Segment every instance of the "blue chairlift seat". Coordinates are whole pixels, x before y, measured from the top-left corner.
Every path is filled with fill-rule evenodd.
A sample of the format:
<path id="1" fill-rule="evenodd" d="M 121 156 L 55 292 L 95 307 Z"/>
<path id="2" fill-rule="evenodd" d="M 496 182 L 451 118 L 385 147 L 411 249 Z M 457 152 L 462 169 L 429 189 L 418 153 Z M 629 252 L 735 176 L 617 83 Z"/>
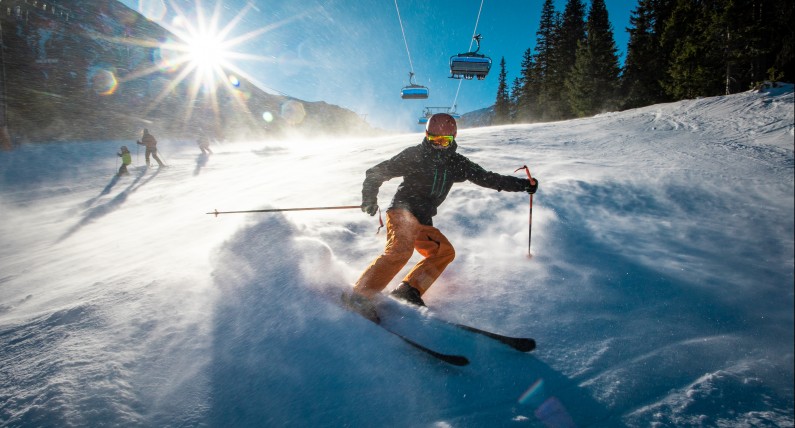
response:
<path id="1" fill-rule="evenodd" d="M 401 89 L 401 99 L 427 99 L 429 95 L 429 91 L 427 87 L 412 84 Z"/>
<path id="2" fill-rule="evenodd" d="M 450 64 L 451 78 L 470 80 L 475 77 L 479 80 L 483 80 L 490 70 L 492 62 L 490 58 L 482 54 L 477 53 L 480 49 L 480 43 L 482 36 L 479 33 L 472 38 L 477 42 L 477 49 L 471 52 L 461 53 L 450 58 Z"/>
<path id="3" fill-rule="evenodd" d="M 418 119 L 418 125 L 425 125 L 432 116 L 436 113 L 445 113 L 449 114 L 456 119 L 460 119 L 461 115 L 456 112 L 455 106 L 453 107 L 425 107 L 423 112 L 423 116 Z"/>
<path id="4" fill-rule="evenodd" d="M 401 99 L 427 99 L 429 95 L 429 91 L 427 87 L 419 85 L 414 82 L 414 73 L 410 71 L 409 76 L 409 85 L 402 88 L 401 93 Z"/>
<path id="5" fill-rule="evenodd" d="M 490 70 L 492 62 L 490 58 L 480 54 L 470 52 L 452 56 L 450 59 L 450 66 L 451 78 L 470 80 L 475 77 L 479 80 L 483 80 Z"/>

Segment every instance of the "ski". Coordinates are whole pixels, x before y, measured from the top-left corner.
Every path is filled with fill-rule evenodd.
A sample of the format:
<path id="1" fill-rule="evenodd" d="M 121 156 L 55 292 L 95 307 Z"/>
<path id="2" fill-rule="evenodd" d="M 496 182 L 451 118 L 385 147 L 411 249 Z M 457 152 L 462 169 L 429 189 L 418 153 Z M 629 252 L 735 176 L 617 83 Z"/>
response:
<path id="1" fill-rule="evenodd" d="M 451 365 L 460 366 L 465 366 L 469 364 L 469 360 L 465 357 L 460 355 L 442 353 L 429 348 L 414 341 L 398 333 L 378 324 L 380 326 L 385 330 L 401 339 L 408 344 L 423 352 Z"/>
<path id="2" fill-rule="evenodd" d="M 514 337 L 503 335 L 471 326 L 450 321 L 434 316 L 433 318 L 442 322 L 460 329 L 484 336 L 507 345 L 521 352 L 528 352 L 533 351 L 536 347 L 536 343 L 533 338 Z M 400 304 L 411 306 L 411 305 L 393 298 L 393 300 L 399 301 Z"/>
<path id="3" fill-rule="evenodd" d="M 448 324 L 464 330 L 478 334 L 493 339 L 509 346 L 521 352 L 528 352 L 532 351 L 536 348 L 536 344 L 535 340 L 531 338 L 513 337 L 503 335 L 484 330 L 470 326 L 453 322 L 441 320 Z"/>
<path id="4" fill-rule="evenodd" d="M 348 306 L 345 302 L 345 294 L 343 294 L 343 308 L 359 315 L 371 322 L 377 325 L 386 331 L 399 338 L 416 349 L 417 349 L 446 363 L 457 366 L 465 366 L 469 364 L 469 360 L 464 356 L 452 354 L 448 354 L 437 351 L 418 343 L 411 339 L 380 324 L 380 319 L 371 319 L 365 316 L 353 308 Z"/>

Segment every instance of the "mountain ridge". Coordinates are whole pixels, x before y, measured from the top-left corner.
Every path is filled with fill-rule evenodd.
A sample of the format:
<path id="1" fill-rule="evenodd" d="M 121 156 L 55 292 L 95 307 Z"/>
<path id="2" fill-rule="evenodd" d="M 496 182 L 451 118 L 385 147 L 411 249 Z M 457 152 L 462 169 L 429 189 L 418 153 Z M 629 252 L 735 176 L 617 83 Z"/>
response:
<path id="1" fill-rule="evenodd" d="M 288 96 L 269 94 L 241 76 L 228 73 L 231 84 L 217 82 L 216 91 L 192 90 L 192 76 L 178 81 L 179 69 L 170 69 L 161 47 L 164 40 L 177 40 L 176 36 L 118 1 L 82 0 L 60 0 L 46 3 L 12 0 L 4 2 L 0 12 L 0 32 L 2 73 L 0 81 L 4 109 L 0 125 L 6 127 L 14 143 L 68 140 L 94 140 L 127 139 L 139 135 L 142 128 L 149 128 L 158 136 L 174 138 L 193 138 L 203 133 L 217 139 L 267 138 L 289 132 L 316 134 L 345 135 L 352 129 L 373 129 L 359 115 L 347 109 L 320 101 L 309 102 Z"/>

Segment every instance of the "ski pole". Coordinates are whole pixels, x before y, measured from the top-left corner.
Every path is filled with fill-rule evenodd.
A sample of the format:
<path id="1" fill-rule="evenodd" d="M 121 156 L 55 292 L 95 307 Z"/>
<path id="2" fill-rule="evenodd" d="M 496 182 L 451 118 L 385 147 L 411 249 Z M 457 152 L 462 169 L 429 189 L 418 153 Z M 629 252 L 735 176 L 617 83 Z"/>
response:
<path id="1" fill-rule="evenodd" d="M 158 149 L 156 153 L 156 154 L 160 156 L 157 157 L 161 158 L 161 159 L 165 165 L 169 165 L 168 164 L 166 157 L 163 155 L 162 150 Z"/>
<path id="2" fill-rule="evenodd" d="M 529 200 L 529 222 L 528 245 L 528 257 L 532 258 L 531 248 L 532 232 L 532 222 L 533 202 L 533 198 L 534 194 L 531 193 Z M 526 173 L 531 185 L 535 181 L 532 177 L 528 167 L 525 165 L 517 169 L 513 172 L 517 172 L 523 169 L 527 172 Z"/>
<path id="3" fill-rule="evenodd" d="M 234 211 L 218 211 L 217 209 L 212 212 L 205 213 L 210 214 L 216 217 L 221 214 L 229 214 L 252 213 L 265 213 L 274 212 L 297 211 L 324 210 L 347 209 L 359 209 L 362 207 L 359 205 L 353 205 L 349 206 L 343 206 L 321 207 L 293 208 L 271 209 L 250 210 Z"/>

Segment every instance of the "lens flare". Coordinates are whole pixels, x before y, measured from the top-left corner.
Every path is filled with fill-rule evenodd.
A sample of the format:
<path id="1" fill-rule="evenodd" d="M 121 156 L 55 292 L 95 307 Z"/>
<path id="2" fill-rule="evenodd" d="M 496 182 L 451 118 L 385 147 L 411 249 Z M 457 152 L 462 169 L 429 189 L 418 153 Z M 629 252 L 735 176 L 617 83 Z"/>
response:
<path id="1" fill-rule="evenodd" d="M 89 75 L 90 83 L 92 88 L 97 94 L 105 96 L 114 94 L 118 87 L 118 81 L 115 75 L 112 71 L 100 68 L 92 71 Z"/>
<path id="2" fill-rule="evenodd" d="M 225 91 L 234 102 L 234 107 L 241 112 L 251 112 L 247 102 L 251 97 L 251 92 L 239 89 L 243 80 L 262 88 L 266 87 L 235 64 L 239 60 L 278 62 L 276 57 L 243 53 L 236 51 L 258 37 L 287 24 L 315 13 L 316 9 L 305 10 L 298 14 L 242 34 L 234 34 L 249 11 L 257 8 L 249 1 L 232 19 L 225 23 L 221 21 L 225 11 L 223 0 L 216 0 L 214 8 L 204 9 L 201 0 L 189 2 L 168 2 L 167 8 L 165 0 L 139 0 L 138 10 L 150 19 L 159 23 L 175 37 L 160 41 L 145 37 L 137 38 L 127 36 L 114 38 L 114 42 L 142 47 L 152 52 L 150 66 L 137 68 L 124 75 L 120 83 L 146 77 L 150 80 L 165 78 L 169 81 L 156 96 L 147 98 L 148 102 L 143 115 L 154 110 L 187 82 L 187 95 L 184 121 L 188 123 L 195 112 L 212 110 L 217 119 L 221 116 L 221 110 L 230 108 L 218 96 L 219 91 Z M 302 105 L 288 105 L 283 107 L 281 114 L 292 123 L 299 123 L 304 120 L 305 114 Z"/>
<path id="3" fill-rule="evenodd" d="M 306 112 L 302 103 L 294 100 L 288 100 L 281 105 L 281 117 L 288 123 L 292 125 L 300 124 L 304 120 L 306 116 Z"/>
<path id="4" fill-rule="evenodd" d="M 539 379 L 534 383 L 519 397 L 518 402 L 523 405 L 529 405 L 535 407 L 539 406 L 544 400 L 544 384 L 543 379 Z"/>
<path id="5" fill-rule="evenodd" d="M 138 11 L 143 15 L 147 16 L 151 20 L 156 21 L 160 21 L 165 17 L 167 10 L 164 0 L 139 0 L 138 7 Z"/>
<path id="6" fill-rule="evenodd" d="M 173 46 L 177 46 L 178 42 L 170 38 L 168 38 L 161 42 L 159 46 L 153 50 L 153 61 L 161 71 L 171 73 L 176 72 L 181 67 L 184 62 L 184 55 L 173 49 Z"/>

